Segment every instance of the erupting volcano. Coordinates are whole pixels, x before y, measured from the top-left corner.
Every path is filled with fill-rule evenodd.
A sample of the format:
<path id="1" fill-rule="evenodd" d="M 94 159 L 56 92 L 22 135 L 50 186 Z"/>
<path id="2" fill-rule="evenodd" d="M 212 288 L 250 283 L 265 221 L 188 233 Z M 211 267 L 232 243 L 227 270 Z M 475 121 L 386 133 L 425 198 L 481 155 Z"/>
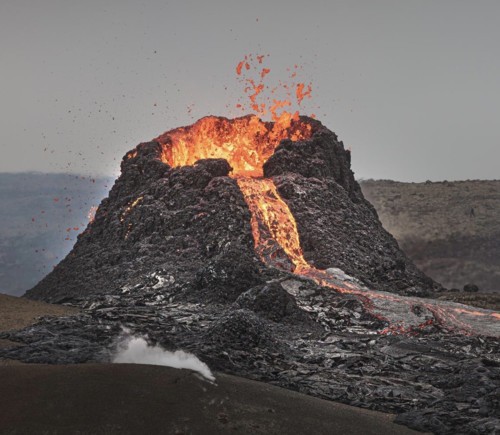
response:
<path id="1" fill-rule="evenodd" d="M 466 333 L 490 334 L 500 336 L 499 315 L 492 312 L 394 295 L 424 296 L 438 287 L 428 278 L 422 275 L 399 250 L 396 243 L 381 227 L 373 208 L 365 201 L 350 169 L 350 154 L 334 134 L 314 119 L 284 110 L 292 106 L 292 96 L 298 105 L 311 96 L 311 86 L 303 83 L 280 84 L 286 95 L 280 99 L 275 96 L 279 89 L 274 87 L 266 98 L 264 79 L 271 71 L 263 66 L 263 56 L 247 56 L 237 65 L 236 72 L 244 84 L 250 108 L 260 115 L 270 114 L 273 121 L 265 122 L 255 114 L 233 119 L 210 116 L 201 119 L 192 125 L 171 130 L 127 153 L 122 166 L 122 175 L 110 195 L 110 200 L 118 194 L 123 198 L 122 183 L 128 186 L 127 197 L 134 191 L 139 192 L 127 198 L 119 213 L 121 240 L 142 239 L 147 234 L 137 234 L 138 219 L 132 219 L 135 209 L 146 211 L 153 199 L 163 201 L 158 194 L 160 187 L 173 182 L 185 168 L 204 168 L 210 178 L 216 176 L 231 176 L 233 188 L 238 188 L 250 213 L 250 225 L 255 254 L 264 265 L 308 278 L 337 292 L 353 294 L 362 300 L 367 311 L 384 322 L 381 331 L 393 333 L 407 333 L 435 326 Z M 105 202 L 97 212 L 110 226 L 110 213 Z M 93 229 L 99 222 L 92 223 L 82 238 L 106 231 Z M 37 298 L 44 286 L 43 282 L 28 294 Z M 204 222 L 209 218 L 204 211 L 192 217 Z M 185 245 L 195 234 L 187 232 L 181 244 Z M 190 183 L 199 184 L 198 174 L 192 173 Z M 354 217 L 358 222 L 360 214 L 364 219 L 362 226 L 349 221 Z M 235 216 L 243 234 L 242 216 Z M 304 238 L 309 248 L 305 254 L 301 242 Z M 138 169 L 141 177 L 135 176 L 131 187 L 130 178 Z M 154 235 L 162 238 L 162 233 L 151 227 Z M 232 238 L 241 236 L 228 228 Z M 72 258 L 78 250 L 78 244 L 68 258 Z M 245 77 L 245 73 L 254 72 L 254 77 Z M 312 209 L 307 209 L 306 203 L 312 201 Z M 153 220 L 162 219 L 161 211 Z M 64 262 L 52 274 L 58 274 Z M 52 287 L 50 299 L 57 293 Z M 165 222 L 167 228 L 172 227 L 172 222 Z M 295 70 L 289 78 L 295 80 Z M 205 202 L 201 193 L 200 203 Z"/>
<path id="2" fill-rule="evenodd" d="M 25 361 L 54 362 L 101 361 L 123 326 L 167 348 L 189 350 L 217 370 L 268 381 L 317 396 L 380 410 L 401 413 L 400 421 L 419 429 L 453 434 L 464 426 L 487 433 L 496 423 L 498 380 L 500 376 L 500 317 L 498 313 L 435 299 L 442 287 L 420 272 L 399 248 L 394 238 L 382 228 L 374 208 L 366 201 L 350 167 L 350 153 L 332 132 L 315 119 L 290 111 L 292 95 L 299 106 L 311 96 L 311 84 L 299 83 L 284 86 L 285 97 L 277 97 L 278 89 L 271 88 L 271 101 L 260 102 L 266 90 L 262 81 L 271 74 L 260 56 L 243 60 L 235 70 L 243 82 L 254 114 L 230 119 L 210 115 L 189 126 L 172 129 L 128 152 L 122 160 L 121 175 L 70 253 L 45 279 L 27 293 L 26 297 L 53 302 L 66 302 L 80 306 L 85 313 L 66 322 L 45 320 L 37 328 L 46 328 L 55 340 L 48 353 L 45 341 L 32 340 L 33 329 L 15 338 L 30 345 L 9 353 Z M 244 73 L 254 71 L 254 78 L 244 78 Z M 479 408 L 485 420 L 477 423 Z"/>
<path id="3" fill-rule="evenodd" d="M 151 143 L 139 146 L 125 157 L 122 177 L 126 177 L 131 168 L 140 168 L 143 155 L 148 153 L 149 163 L 162 173 L 154 188 L 171 183 L 184 169 L 209 168 L 217 170 L 210 175 L 229 176 L 241 194 L 250 213 L 250 224 L 254 253 L 264 265 L 307 278 L 334 291 L 358 296 L 367 311 L 382 321 L 379 333 L 414 333 L 434 327 L 443 328 L 463 333 L 500 336 L 500 318 L 498 313 L 469 308 L 451 303 L 438 302 L 409 296 L 423 294 L 434 284 L 413 268 L 388 235 L 382 230 L 373 212 L 363 200 L 351 171 L 346 165 L 349 161 L 349 154 L 335 136 L 317 121 L 307 117 L 287 118 L 286 122 L 264 122 L 255 116 L 251 115 L 233 120 L 211 116 L 202 119 L 191 126 L 178 128 L 162 134 Z M 376 231 L 401 259 L 392 270 L 412 283 L 420 281 L 420 286 L 402 288 L 398 285 L 392 286 L 389 274 L 367 280 L 351 267 L 348 274 L 344 271 L 345 262 L 337 263 L 328 259 L 327 267 L 320 268 L 313 266 L 304 253 L 300 240 L 310 231 L 321 231 L 322 228 L 307 228 L 305 219 L 298 224 L 292 210 L 281 195 L 280 190 L 293 196 L 315 194 L 316 177 L 333 178 L 330 174 L 321 174 L 329 169 L 332 173 L 334 182 L 352 202 L 352 207 L 361 207 L 376 225 L 372 230 Z M 123 229 L 121 238 L 125 241 L 143 238 L 144 234 L 134 235 L 134 226 L 139 224 L 132 219 L 135 210 L 146 210 L 153 197 L 151 192 L 144 191 L 140 179 L 134 189 L 142 193 L 131 198 L 120 212 L 119 222 Z M 359 234 L 351 229 L 351 233 L 342 236 L 359 242 Z M 108 212 L 100 206 L 101 218 L 109 220 Z M 202 212 L 192 218 L 205 220 L 210 219 Z M 301 191 L 301 185 L 305 180 L 312 184 Z M 146 177 L 150 169 L 143 167 L 140 171 Z M 191 183 L 199 183 L 198 177 L 193 173 Z M 94 234 L 93 223 L 85 235 Z M 376 269 L 373 265 L 374 258 L 369 258 L 369 268 Z M 330 226 L 334 223 L 325 221 L 316 224 Z M 29 295 L 37 297 L 38 291 L 36 287 Z M 342 247 L 336 258 L 342 257 L 345 251 Z M 301 177 L 300 183 L 293 182 L 299 173 Z M 334 202 L 324 206 L 333 208 L 337 206 Z M 343 227 L 350 227 L 350 222 L 342 222 Z M 372 290 L 380 286 L 386 291 Z M 158 200 L 168 201 L 168 196 Z M 384 254 L 380 261 L 387 261 Z M 325 248 L 326 238 L 321 244 Z"/>
<path id="4" fill-rule="evenodd" d="M 462 397 L 455 387 L 457 379 L 471 375 L 466 365 L 459 369 L 451 361 L 474 366 L 477 355 L 495 355 L 497 340 L 485 341 L 484 337 L 500 337 L 500 321 L 498 313 L 429 298 L 440 286 L 421 273 L 399 249 L 395 240 L 382 227 L 372 206 L 364 199 L 350 168 L 350 152 L 319 121 L 306 117 L 291 120 L 285 127 L 250 116 L 233 119 L 205 117 L 191 126 L 171 130 L 127 153 L 122 162 L 122 173 L 85 232 L 80 235 L 72 252 L 26 296 L 53 302 L 66 301 L 87 308 L 88 315 L 63 327 L 74 331 L 78 343 L 85 343 L 80 334 L 94 327 L 102 346 L 109 346 L 110 329 L 123 325 L 146 334 L 164 345 L 185 348 L 199 355 L 215 369 L 259 379 L 274 379 L 281 385 L 322 396 L 383 410 L 411 410 L 435 400 L 436 393 L 421 389 L 422 378 L 433 384 L 449 378 L 447 394 L 453 404 Z M 296 381 L 289 373 L 304 356 L 296 353 L 297 339 L 311 356 L 311 362 L 301 362 L 302 370 L 317 370 L 317 361 L 325 361 L 320 374 L 332 389 L 325 392 L 310 381 Z M 367 355 L 360 364 L 373 372 L 367 392 L 355 366 L 351 369 L 335 363 L 346 339 L 355 355 Z M 409 397 L 393 408 L 391 396 L 381 397 L 388 371 L 399 382 L 397 393 Z M 69 361 L 66 352 L 52 354 L 34 345 L 41 362 Z M 422 429 L 428 429 L 417 413 L 411 413 L 402 420 Z M 94 357 L 85 344 L 80 352 L 70 354 L 80 362 Z M 463 418 L 462 411 L 452 418 L 445 412 L 450 434 Z M 476 380 L 474 388 L 494 392 L 495 382 Z M 441 368 L 443 350 L 449 371 L 435 370 L 430 362 Z M 414 347 L 422 357 L 417 364 L 408 354 Z M 345 384 L 351 385 L 355 393 L 339 393 Z M 47 326 L 56 337 L 59 323 Z M 495 364 L 481 368 L 496 373 Z M 401 349 L 392 340 L 401 336 Z M 443 401 L 443 409 L 455 406 Z M 471 408 L 471 426 L 475 414 Z"/>

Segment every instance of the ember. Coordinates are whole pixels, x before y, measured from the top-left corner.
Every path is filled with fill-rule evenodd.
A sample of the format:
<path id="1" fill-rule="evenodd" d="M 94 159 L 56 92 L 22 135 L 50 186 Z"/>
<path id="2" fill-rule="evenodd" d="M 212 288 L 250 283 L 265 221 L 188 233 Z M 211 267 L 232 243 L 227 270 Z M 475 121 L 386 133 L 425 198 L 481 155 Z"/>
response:
<path id="1" fill-rule="evenodd" d="M 98 208 L 97 206 L 91 206 L 91 208 L 90 208 L 87 216 L 88 218 L 89 223 L 91 223 L 95 220 L 95 216 Z"/>

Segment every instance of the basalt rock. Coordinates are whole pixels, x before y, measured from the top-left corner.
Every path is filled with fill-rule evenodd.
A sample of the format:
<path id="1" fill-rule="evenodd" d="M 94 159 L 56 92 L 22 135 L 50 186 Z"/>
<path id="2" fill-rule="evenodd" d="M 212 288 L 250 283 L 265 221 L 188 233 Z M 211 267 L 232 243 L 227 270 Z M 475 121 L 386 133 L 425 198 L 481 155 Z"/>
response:
<path id="1" fill-rule="evenodd" d="M 308 318 L 298 306 L 294 297 L 287 292 L 279 282 L 271 282 L 267 284 L 253 288 L 240 295 L 235 303 L 242 308 L 246 308 L 258 314 L 263 317 L 273 321 L 280 322 L 287 321 L 293 323 L 298 323 Z"/>

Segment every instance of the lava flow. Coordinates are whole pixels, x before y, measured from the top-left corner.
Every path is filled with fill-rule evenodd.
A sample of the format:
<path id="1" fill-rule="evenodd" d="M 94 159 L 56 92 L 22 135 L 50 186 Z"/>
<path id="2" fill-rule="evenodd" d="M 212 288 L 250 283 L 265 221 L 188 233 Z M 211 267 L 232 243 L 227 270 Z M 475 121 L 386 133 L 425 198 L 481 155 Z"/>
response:
<path id="1" fill-rule="evenodd" d="M 271 179 L 237 178 L 237 182 L 251 212 L 251 224 L 255 245 L 256 252 L 265 263 L 280 268 L 296 272 L 307 269 L 309 265 L 304 258 L 300 244 L 296 223 L 287 205 L 280 197 L 275 185 Z"/>
<path id="2" fill-rule="evenodd" d="M 366 309 L 378 318 L 389 325 L 380 332 L 393 334 L 406 333 L 416 333 L 431 324 L 466 334 L 474 333 L 490 335 L 493 321 L 496 335 L 500 335 L 500 316 L 496 313 L 487 310 L 471 309 L 462 305 L 413 297 L 404 297 L 390 293 L 370 290 L 357 283 L 355 279 L 345 280 L 338 277 L 326 270 L 320 270 L 313 267 L 305 260 L 302 250 L 295 220 L 289 208 L 281 198 L 272 180 L 267 179 L 236 178 L 251 213 L 251 225 L 257 253 L 265 264 L 292 271 L 296 274 L 313 280 L 320 285 L 331 288 L 338 292 L 356 295 L 363 303 Z"/>

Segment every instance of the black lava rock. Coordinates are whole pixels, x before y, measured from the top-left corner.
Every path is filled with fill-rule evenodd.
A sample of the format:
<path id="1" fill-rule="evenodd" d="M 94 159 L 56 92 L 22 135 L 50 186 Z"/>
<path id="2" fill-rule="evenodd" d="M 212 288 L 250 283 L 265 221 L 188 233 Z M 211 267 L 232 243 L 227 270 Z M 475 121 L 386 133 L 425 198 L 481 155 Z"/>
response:
<path id="1" fill-rule="evenodd" d="M 306 319 L 305 313 L 298 307 L 295 299 L 283 288 L 279 282 L 272 282 L 265 285 L 253 288 L 240 295 L 236 301 L 239 306 L 250 310 L 270 320 L 279 322 L 285 319 L 294 322 L 299 322 Z"/>
<path id="2" fill-rule="evenodd" d="M 474 284 L 468 283 L 470 284 L 466 284 L 463 288 L 463 291 L 466 292 L 478 292 L 479 290 L 478 286 Z"/>

